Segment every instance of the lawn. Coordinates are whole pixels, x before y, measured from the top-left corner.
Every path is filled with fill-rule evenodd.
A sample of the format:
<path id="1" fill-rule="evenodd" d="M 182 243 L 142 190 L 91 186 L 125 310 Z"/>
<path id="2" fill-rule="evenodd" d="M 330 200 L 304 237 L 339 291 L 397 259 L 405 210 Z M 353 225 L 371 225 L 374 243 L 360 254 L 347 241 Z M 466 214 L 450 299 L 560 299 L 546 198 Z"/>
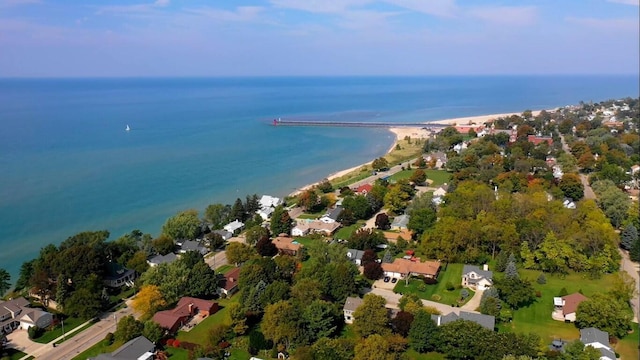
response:
<path id="1" fill-rule="evenodd" d="M 551 316 L 553 309 L 553 297 L 558 296 L 562 288 L 566 288 L 568 295 L 582 290 L 583 294 L 588 297 L 596 293 L 606 292 L 610 287 L 611 281 L 614 275 L 610 274 L 597 279 L 590 279 L 586 274 L 573 273 L 563 277 L 555 275 L 545 274 L 547 283 L 542 285 L 535 282 L 541 272 L 530 270 L 519 270 L 521 277 L 530 279 L 535 289 L 541 292 L 541 296 L 531 305 L 513 312 L 513 319 L 511 323 L 498 325 L 500 330 L 527 333 L 532 332 L 540 335 L 542 339 L 550 341 L 560 338 L 570 340 L 579 338 L 579 331 L 575 325 L 553 320 Z"/>
<path id="2" fill-rule="evenodd" d="M 0 353 L 0 356 L 2 359 L 15 360 L 21 359 L 23 357 L 27 355 L 27 354 L 15 349 L 9 348 L 5 348 L 7 349 L 3 349 Z"/>
<path id="3" fill-rule="evenodd" d="M 444 360 L 445 356 L 442 354 L 435 352 L 424 353 L 424 354 L 419 353 L 412 349 L 409 349 L 409 350 L 405 352 L 406 359 L 413 360 Z"/>
<path id="4" fill-rule="evenodd" d="M 58 324 L 53 330 L 47 331 L 39 338 L 34 339 L 35 342 L 44 344 L 50 342 L 59 337 L 63 335 L 62 329 L 62 325 Z M 66 333 L 87 321 L 83 319 L 70 317 L 64 320 L 64 330 Z"/>
<path id="5" fill-rule="evenodd" d="M 441 170 L 425 170 L 425 172 L 427 176 L 427 178 L 433 181 L 431 185 L 432 187 L 436 187 L 450 182 L 452 176 L 449 172 Z"/>
<path id="6" fill-rule="evenodd" d="M 639 351 L 640 339 L 639 332 L 639 328 L 638 324 L 634 323 L 632 325 L 632 333 L 621 339 L 615 347 L 615 351 L 620 355 L 622 359 L 639 359 L 640 357 Z"/>
<path id="7" fill-rule="evenodd" d="M 225 275 L 223 274 L 225 274 L 234 268 L 235 268 L 235 266 L 227 264 L 228 265 L 223 265 L 217 268 L 216 271 L 217 273 Z"/>
<path id="8" fill-rule="evenodd" d="M 362 224 L 366 222 L 362 221 L 359 221 L 354 224 L 349 226 L 348 226 L 340 228 L 334 235 L 334 239 L 342 239 L 346 240 L 350 238 L 353 232 L 362 227 Z"/>
<path id="9" fill-rule="evenodd" d="M 93 358 L 103 353 L 108 353 L 112 352 L 123 344 L 119 342 L 115 342 L 109 346 L 104 339 L 88 349 L 74 357 L 72 360 L 85 360 L 89 358 Z"/>
<path id="10" fill-rule="evenodd" d="M 232 303 L 239 302 L 240 296 L 236 294 L 229 299 L 219 299 L 218 302 L 220 309 L 218 312 L 208 317 L 195 327 L 188 332 L 183 331 L 179 331 L 177 337 L 178 340 L 199 344 L 204 346 L 206 345 L 209 331 L 215 324 L 224 323 L 230 323 L 230 318 L 228 312 L 228 306 Z"/>
<path id="11" fill-rule="evenodd" d="M 426 285 L 422 280 L 416 279 L 410 280 L 408 285 L 405 285 L 405 281 L 399 280 L 394 289 L 395 293 L 412 293 L 417 294 L 420 298 L 437 302 L 444 304 L 451 305 L 457 303 L 461 306 L 474 296 L 474 292 L 468 289 L 469 295 L 465 301 L 459 302 L 461 289 L 458 285 L 460 285 L 462 277 L 462 264 L 450 264 L 445 268 L 441 268 L 438 278 L 438 283 L 434 285 Z M 456 288 L 452 291 L 446 290 L 446 283 L 451 282 Z M 424 291 L 419 290 L 423 287 Z"/>
<path id="12" fill-rule="evenodd" d="M 323 241 L 325 240 L 314 238 L 302 237 L 299 237 L 295 238 L 295 241 L 304 246 L 308 246 L 313 243 L 320 242 L 318 241 Z"/>

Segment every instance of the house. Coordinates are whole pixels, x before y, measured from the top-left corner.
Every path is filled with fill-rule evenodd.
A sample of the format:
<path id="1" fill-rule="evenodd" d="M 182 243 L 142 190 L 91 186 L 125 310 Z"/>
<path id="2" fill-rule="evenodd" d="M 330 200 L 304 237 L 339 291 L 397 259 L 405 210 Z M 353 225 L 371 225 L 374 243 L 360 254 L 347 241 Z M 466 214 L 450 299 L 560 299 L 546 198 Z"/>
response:
<path id="1" fill-rule="evenodd" d="M 361 265 L 361 261 L 364 253 L 364 251 L 355 249 L 347 249 L 347 257 L 354 263 L 359 266 Z"/>
<path id="2" fill-rule="evenodd" d="M 567 208 L 568 209 L 576 209 L 576 204 L 570 199 L 565 199 L 563 202 L 563 207 Z"/>
<path id="3" fill-rule="evenodd" d="M 425 160 L 427 164 L 431 164 L 434 159 L 435 161 L 435 168 L 439 169 L 445 166 L 447 162 L 447 157 L 445 153 L 441 152 L 436 152 L 430 154 L 426 156 Z"/>
<path id="4" fill-rule="evenodd" d="M 372 191 L 373 186 L 370 184 L 365 184 L 358 187 L 357 187 L 355 192 L 360 195 L 365 195 Z"/>
<path id="5" fill-rule="evenodd" d="M 408 241 L 412 240 L 412 233 L 409 229 L 405 229 L 398 232 L 387 231 L 383 231 L 383 234 L 386 240 L 393 243 L 396 243 L 399 238 L 404 239 L 402 240 Z"/>
<path id="6" fill-rule="evenodd" d="M 292 229 L 292 236 L 304 236 L 310 233 L 321 233 L 327 236 L 331 236 L 335 231 L 341 227 L 341 222 L 331 222 L 329 223 L 318 220 L 314 220 L 312 221 L 298 221 L 297 225 Z"/>
<path id="7" fill-rule="evenodd" d="M 148 259 L 147 262 L 150 267 L 154 267 L 164 263 L 170 263 L 176 260 L 178 256 L 174 253 L 169 253 L 165 255 L 161 255 L 159 254 L 154 256 Z"/>
<path id="8" fill-rule="evenodd" d="M 229 223 L 223 227 L 223 229 L 233 234 L 237 231 L 243 229 L 244 225 L 245 224 L 236 219 L 233 222 Z"/>
<path id="9" fill-rule="evenodd" d="M 11 333 L 14 330 L 20 328 L 26 330 L 34 326 L 41 328 L 45 328 L 49 326 L 54 318 L 51 313 L 35 308 L 31 308 L 29 302 L 24 297 L 20 297 L 7 301 L 0 301 L 0 335 Z"/>
<path id="10" fill-rule="evenodd" d="M 357 309 L 363 302 L 364 301 L 360 298 L 354 297 L 347 297 L 347 298 L 343 307 L 344 320 L 346 324 L 352 324 L 354 319 L 353 313 L 354 315 L 354 313 Z"/>
<path id="11" fill-rule="evenodd" d="M 385 276 L 388 276 L 394 278 L 403 278 L 411 276 L 422 276 L 430 278 L 437 278 L 440 268 L 440 261 L 432 261 L 420 262 L 419 259 L 412 258 L 417 261 L 402 258 L 400 259 L 394 259 L 394 263 L 382 263 L 382 267 Z"/>
<path id="12" fill-rule="evenodd" d="M 466 263 L 463 267 L 462 282 L 462 286 L 471 288 L 471 289 L 483 291 L 493 286 L 493 272 L 488 270 L 488 265 L 485 264 L 481 270 L 478 266 L 472 265 L 466 265 Z"/>
<path id="13" fill-rule="evenodd" d="M 319 220 L 325 223 L 332 223 L 337 222 L 337 220 L 343 209 L 341 206 L 337 206 L 321 217 Z"/>
<path id="14" fill-rule="evenodd" d="M 257 213 L 262 219 L 266 221 L 267 220 L 272 216 L 270 215 L 274 212 L 274 208 L 272 207 L 265 207 L 267 208 L 262 208 L 256 211 L 256 215 Z"/>
<path id="15" fill-rule="evenodd" d="M 105 276 L 104 274 L 103 281 L 104 285 L 113 288 L 118 288 L 124 285 L 131 287 L 136 277 L 136 271 L 131 269 L 126 268 L 121 265 L 114 262 L 109 262 L 106 266 Z"/>
<path id="16" fill-rule="evenodd" d="M 407 229 L 407 225 L 410 219 L 410 215 L 399 215 L 394 218 L 390 226 L 392 230 L 402 230 Z"/>
<path id="17" fill-rule="evenodd" d="M 289 255 L 296 256 L 301 246 L 299 243 L 292 238 L 282 233 L 281 235 L 273 239 L 272 242 L 278 250 L 279 254 L 284 255 Z"/>
<path id="18" fill-rule="evenodd" d="M 236 267 L 224 274 L 224 283 L 218 289 L 218 294 L 221 295 L 223 294 L 228 297 L 234 294 L 238 289 L 238 282 L 240 271 L 240 267 Z"/>
<path id="19" fill-rule="evenodd" d="M 444 315 L 431 315 L 431 319 L 439 326 L 455 321 L 460 320 L 472 321 L 488 329 L 493 331 L 495 327 L 495 317 L 493 316 L 463 311 L 460 311 L 460 314 L 455 314 L 454 312 Z"/>
<path id="20" fill-rule="evenodd" d="M 207 254 L 210 251 L 198 241 L 190 240 L 185 240 L 181 245 L 179 251 L 181 253 L 185 253 L 189 251 L 196 251 L 203 255 Z"/>
<path id="21" fill-rule="evenodd" d="M 152 319 L 155 322 L 161 327 L 166 329 L 173 334 L 175 332 L 181 327 L 187 323 L 194 316 L 206 317 L 217 312 L 218 310 L 218 303 L 191 297 L 183 297 L 178 302 L 178 303 L 174 309 L 160 311 L 155 314 Z"/>
<path id="22" fill-rule="evenodd" d="M 111 353 L 107 354 L 100 354 L 92 360 L 127 360 L 131 359 L 142 360 L 149 360 L 154 359 L 155 349 L 155 345 L 144 336 L 139 336 L 129 341 Z"/>
<path id="23" fill-rule="evenodd" d="M 612 349 L 609 342 L 609 334 L 596 328 L 590 327 L 592 328 L 585 328 L 580 330 L 580 341 L 586 346 L 591 346 L 595 348 L 600 351 L 601 355 L 600 360 L 615 360 L 616 358 L 615 352 Z"/>
<path id="24" fill-rule="evenodd" d="M 483 131 L 485 127 L 484 125 L 463 125 L 459 126 L 455 126 L 455 129 L 461 134 L 467 134 L 472 130 L 477 134 Z"/>
<path id="25" fill-rule="evenodd" d="M 550 137 L 546 136 L 532 135 L 528 135 L 527 138 L 528 142 L 535 144 L 533 145 L 538 145 L 546 141 L 549 146 L 553 145 L 553 139 Z"/>
<path id="26" fill-rule="evenodd" d="M 576 312 L 579 304 L 589 299 L 587 297 L 579 293 L 575 293 L 561 297 L 554 297 L 554 311 L 551 317 L 556 320 L 568 322 L 574 322 L 576 319 Z"/>
<path id="27" fill-rule="evenodd" d="M 442 197 L 446 195 L 449 187 L 447 184 L 444 184 L 436 189 L 433 193 L 433 197 Z"/>
<path id="28" fill-rule="evenodd" d="M 263 195 L 259 201 L 260 207 L 263 209 L 271 207 L 274 208 L 282 204 L 282 200 L 280 198 L 274 197 L 267 195 Z"/>
<path id="29" fill-rule="evenodd" d="M 233 237 L 233 233 L 226 230 L 213 230 L 212 233 L 220 235 L 224 241 L 226 241 Z"/>

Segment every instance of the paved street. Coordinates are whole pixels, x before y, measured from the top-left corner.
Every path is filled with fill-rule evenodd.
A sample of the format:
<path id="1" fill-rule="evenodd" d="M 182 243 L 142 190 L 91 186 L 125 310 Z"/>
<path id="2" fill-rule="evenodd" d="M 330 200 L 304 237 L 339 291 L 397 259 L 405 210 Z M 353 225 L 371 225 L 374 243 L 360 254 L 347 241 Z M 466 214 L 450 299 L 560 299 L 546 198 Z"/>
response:
<path id="1" fill-rule="evenodd" d="M 619 249 L 619 251 L 622 257 L 621 264 L 621 270 L 626 272 L 635 280 L 636 286 L 634 298 L 631 301 L 631 305 L 634 313 L 634 317 L 633 321 L 637 323 L 639 319 L 640 301 L 639 297 L 640 281 L 640 265 L 631 261 L 626 251 Z"/>

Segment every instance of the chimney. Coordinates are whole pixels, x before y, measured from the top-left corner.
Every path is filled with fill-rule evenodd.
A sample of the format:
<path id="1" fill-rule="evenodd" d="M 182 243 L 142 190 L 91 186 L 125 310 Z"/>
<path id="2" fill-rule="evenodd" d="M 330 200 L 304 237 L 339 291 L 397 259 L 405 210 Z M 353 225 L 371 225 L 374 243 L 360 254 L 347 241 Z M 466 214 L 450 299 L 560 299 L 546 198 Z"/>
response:
<path id="1" fill-rule="evenodd" d="M 194 304 L 192 303 L 190 303 L 188 307 L 190 315 L 191 314 L 193 314 L 193 308 Z"/>
<path id="2" fill-rule="evenodd" d="M 489 268 L 488 264 L 484 264 L 483 266 L 483 270 L 486 271 L 490 270 L 489 269 Z"/>

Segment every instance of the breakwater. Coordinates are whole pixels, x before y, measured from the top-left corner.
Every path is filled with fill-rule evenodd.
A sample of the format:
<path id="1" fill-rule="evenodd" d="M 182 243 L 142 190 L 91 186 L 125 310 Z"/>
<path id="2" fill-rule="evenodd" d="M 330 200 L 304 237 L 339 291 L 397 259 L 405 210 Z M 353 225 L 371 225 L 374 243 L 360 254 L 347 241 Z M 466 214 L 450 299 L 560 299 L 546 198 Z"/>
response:
<path id="1" fill-rule="evenodd" d="M 271 125 L 278 126 L 312 126 L 335 127 L 359 127 L 380 128 L 403 127 L 415 127 L 424 128 L 428 130 L 435 128 L 443 128 L 451 125 L 444 124 L 428 123 L 402 122 L 359 122 L 337 121 L 298 120 L 281 119 L 274 119 Z"/>

